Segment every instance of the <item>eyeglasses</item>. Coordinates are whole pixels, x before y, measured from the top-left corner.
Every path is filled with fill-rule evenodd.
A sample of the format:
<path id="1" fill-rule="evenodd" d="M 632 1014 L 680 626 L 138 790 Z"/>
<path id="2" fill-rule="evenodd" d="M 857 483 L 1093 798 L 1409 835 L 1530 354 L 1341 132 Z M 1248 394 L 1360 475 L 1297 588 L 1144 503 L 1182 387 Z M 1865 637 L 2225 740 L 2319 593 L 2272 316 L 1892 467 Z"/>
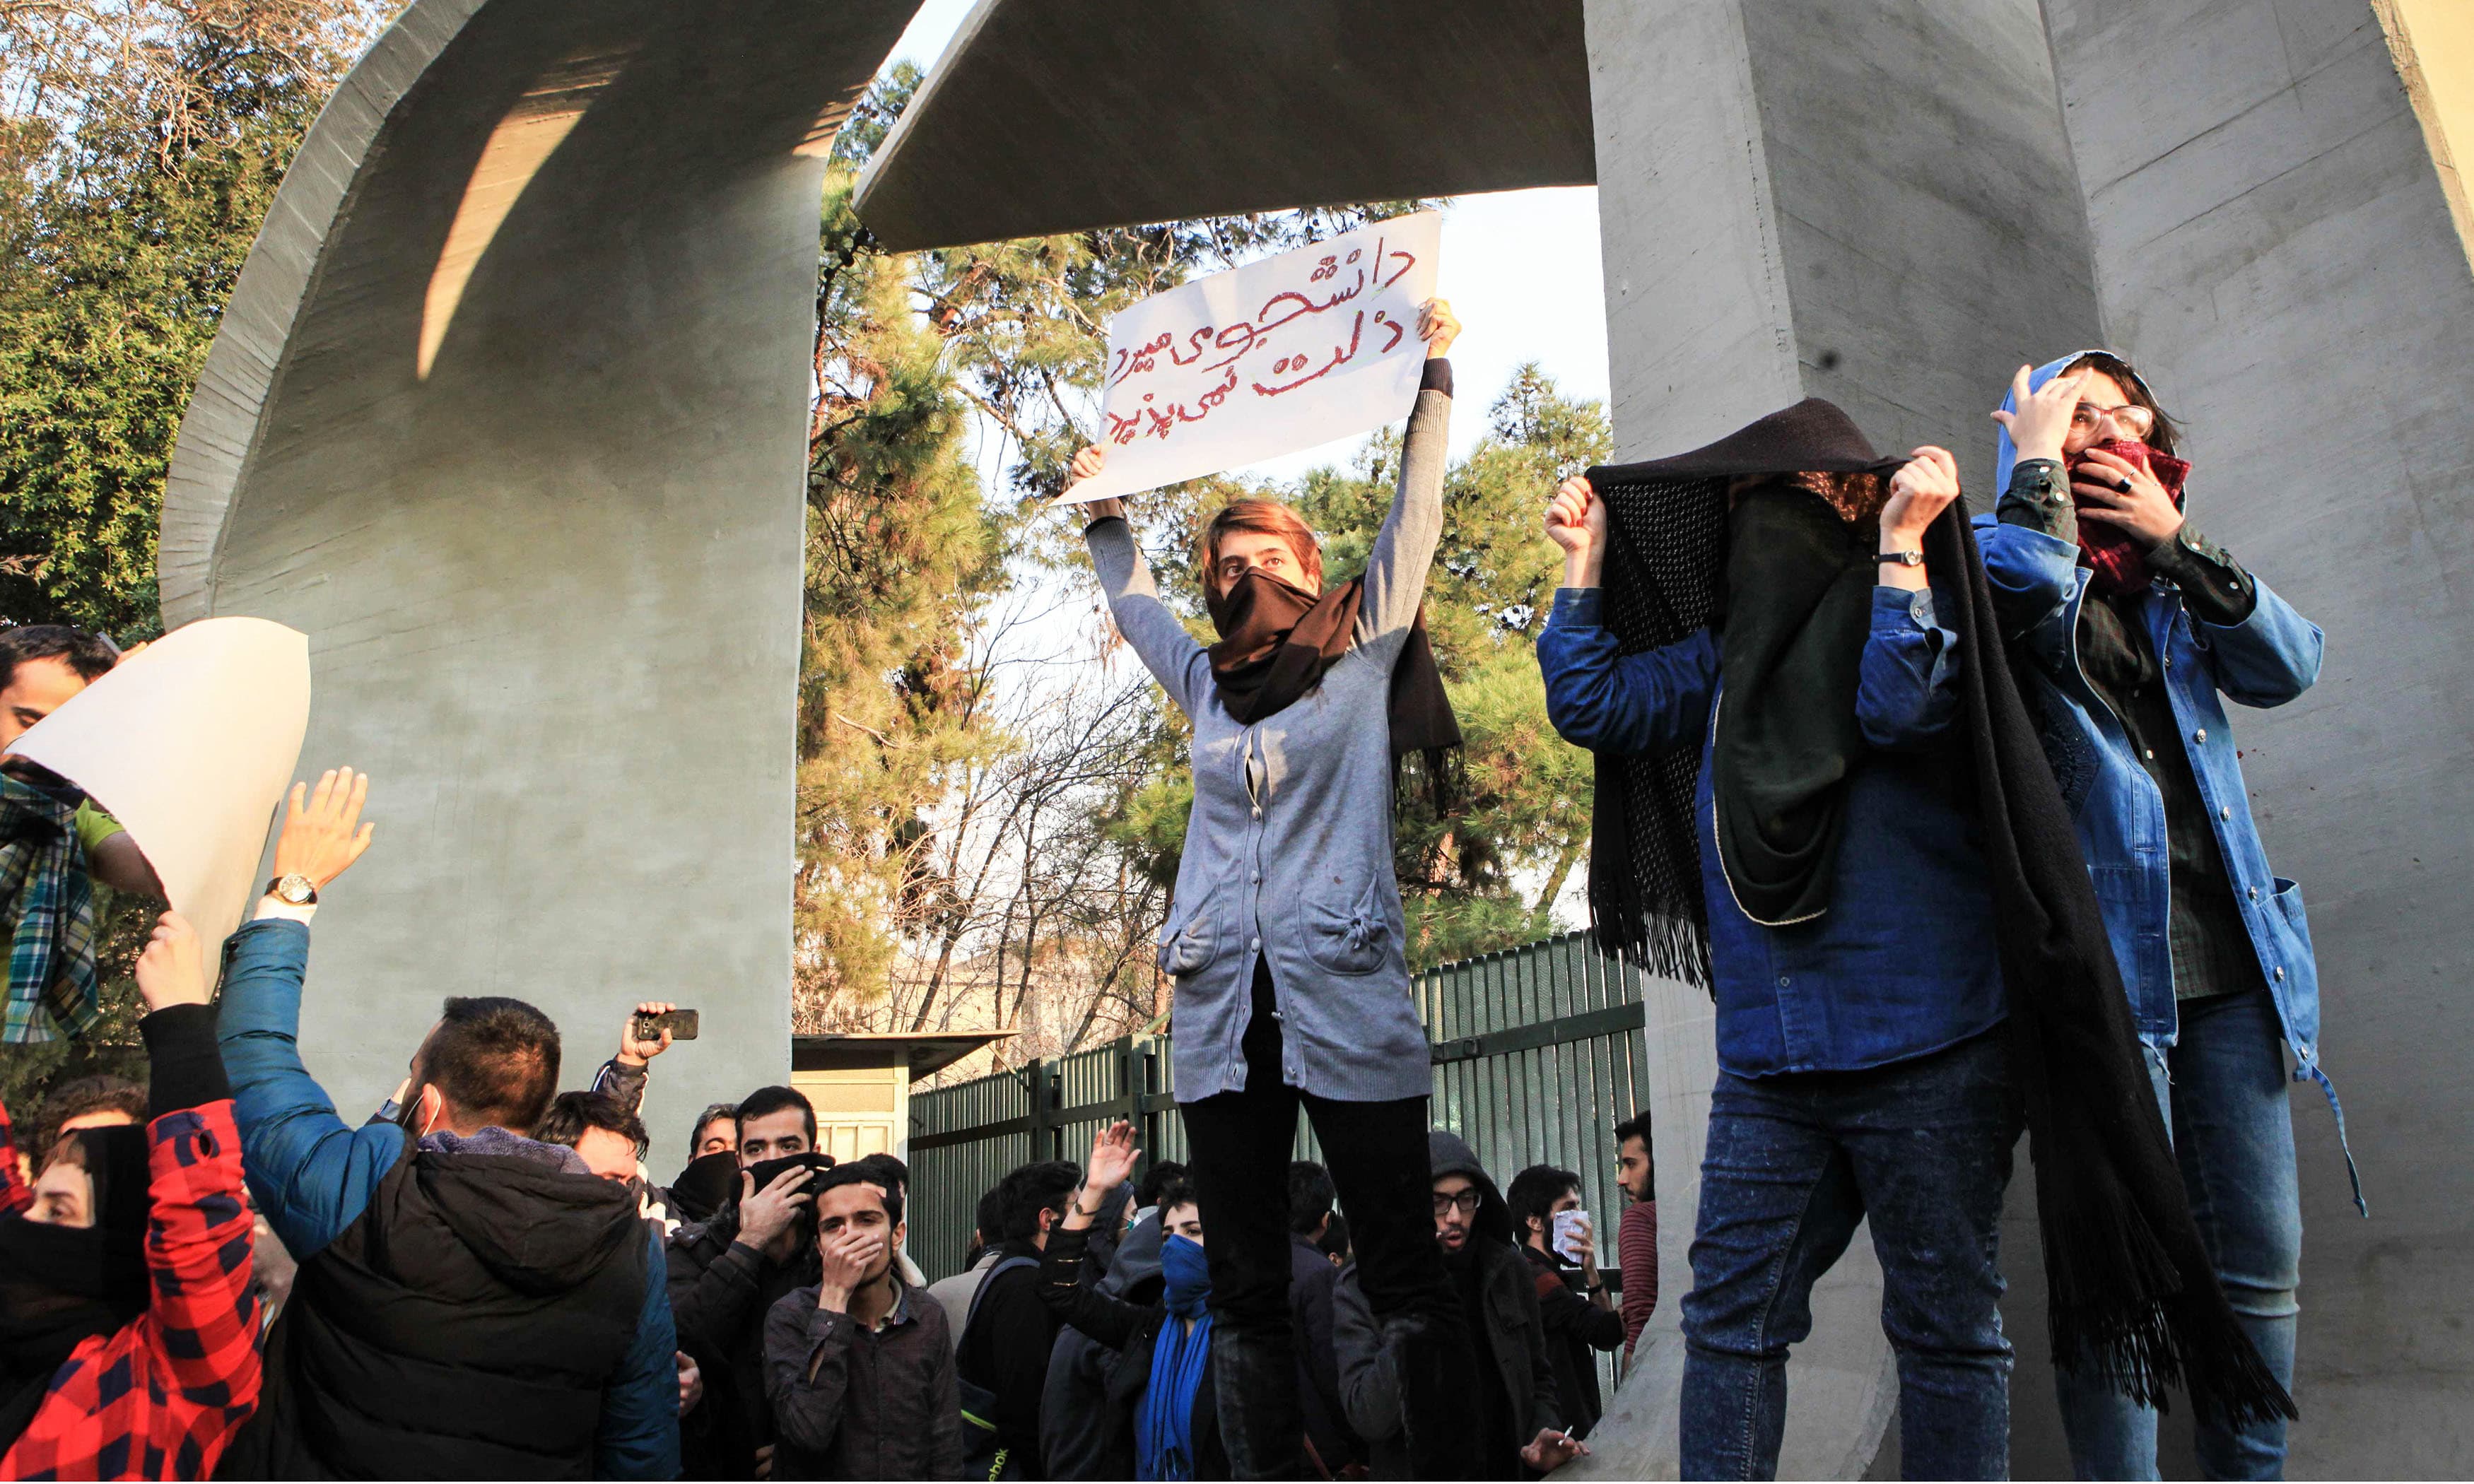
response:
<path id="1" fill-rule="evenodd" d="M 2106 407 L 2081 400 L 2074 409 L 2072 419 L 2073 432 L 2093 434 L 2102 422 L 2109 419 L 2119 432 L 2132 441 L 2144 441 L 2154 426 L 2155 415 L 2151 409 L 2132 403 Z"/>
<path id="2" fill-rule="evenodd" d="M 1432 1211 L 1438 1218 L 1456 1209 L 1462 1213 L 1473 1215 L 1481 1204 L 1481 1193 L 1473 1187 L 1454 1193 L 1435 1192 L 1432 1197 Z"/>

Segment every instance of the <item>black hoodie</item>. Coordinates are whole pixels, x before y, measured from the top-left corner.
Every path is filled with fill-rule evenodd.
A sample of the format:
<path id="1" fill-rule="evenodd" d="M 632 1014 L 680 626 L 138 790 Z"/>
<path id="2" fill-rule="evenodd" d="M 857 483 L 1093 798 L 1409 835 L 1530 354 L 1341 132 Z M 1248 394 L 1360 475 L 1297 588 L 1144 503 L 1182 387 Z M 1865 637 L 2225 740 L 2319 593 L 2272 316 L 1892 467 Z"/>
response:
<path id="1" fill-rule="evenodd" d="M 1439 1130 L 1429 1133 L 1430 1167 L 1434 1179 L 1465 1175 L 1477 1185 L 1482 1200 L 1465 1254 L 1469 1281 L 1463 1287 L 1465 1314 L 1479 1348 L 1481 1375 L 1490 1359 L 1501 1385 L 1502 1414 L 1487 1405 L 1488 1416 L 1504 1418 L 1515 1449 L 1529 1443 L 1540 1429 L 1562 1427 L 1557 1380 L 1549 1356 L 1529 1265 L 1513 1241 L 1509 1209 L 1473 1152 L 1458 1136 Z M 1352 1264 L 1343 1270 L 1335 1293 L 1335 1328 L 1343 1398 L 1350 1425 L 1369 1443 L 1376 1477 L 1409 1477 L 1402 1430 L 1399 1380 Z M 1496 1469 L 1478 1476 L 1510 1476 L 1510 1471 Z"/>

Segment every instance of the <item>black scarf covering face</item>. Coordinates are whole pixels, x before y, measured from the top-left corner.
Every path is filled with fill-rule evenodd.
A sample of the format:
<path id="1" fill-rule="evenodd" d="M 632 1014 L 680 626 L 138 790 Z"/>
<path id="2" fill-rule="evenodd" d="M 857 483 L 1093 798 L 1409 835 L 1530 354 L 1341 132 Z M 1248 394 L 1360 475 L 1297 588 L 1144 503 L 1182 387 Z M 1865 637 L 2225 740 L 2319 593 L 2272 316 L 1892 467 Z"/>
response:
<path id="1" fill-rule="evenodd" d="M 1312 689 L 1352 645 L 1363 587 L 1362 576 L 1318 596 L 1257 569 L 1241 576 L 1225 594 L 1206 590 L 1206 606 L 1222 640 L 1207 651 L 1220 699 L 1234 720 L 1249 726 L 1280 711 Z M 1414 753 L 1424 753 L 1431 777 L 1437 777 L 1443 752 L 1462 746 L 1463 738 L 1433 655 L 1421 608 L 1391 674 L 1388 708 L 1392 754 L 1395 760 Z"/>
<path id="2" fill-rule="evenodd" d="M 1771 927 L 1808 922 L 1825 914 L 1845 819 L 1845 784 L 1864 746 L 1855 711 L 1860 658 L 1870 621 L 1876 543 L 1813 492 L 1773 482 L 1743 491 L 1730 515 L 1726 588 L 1731 597 L 1724 649 L 1725 682 L 1711 758 L 1716 837 L 1725 879 L 1748 918 Z"/>
<path id="3" fill-rule="evenodd" d="M 1607 507 L 1610 538 L 1603 577 L 1606 622 L 1626 656 L 1676 643 L 1704 628 L 1727 629 L 1728 694 L 1721 707 L 1713 780 L 1721 797 L 1722 866 L 1750 915 L 1772 922 L 1807 915 L 1834 857 L 1842 768 L 1831 768 L 1853 730 L 1853 670 L 1862 649 L 1863 611 L 1847 633 L 1848 591 L 1869 604 L 1871 567 L 1858 564 L 1850 580 L 1830 551 L 1851 538 L 1820 496 L 1779 489 L 1749 491 L 1740 519 L 1758 521 L 1759 549 L 1747 552 L 1731 618 L 1728 488 L 1734 480 L 1791 472 L 1889 473 L 1905 461 L 1880 459 L 1847 417 L 1831 403 L 1811 397 L 1696 451 L 1650 463 L 1592 467 L 1587 477 Z M 1702 739 L 1661 754 L 1601 754 L 1597 761 L 1589 898 L 1596 935 L 1654 971 L 1706 987 L 1711 981 L 1694 805 Z M 1844 719 L 1803 702 L 1842 683 L 1850 703 Z"/>
<path id="4" fill-rule="evenodd" d="M 2055 1361 L 2162 1409 L 2168 1386 L 2183 1385 L 2202 1413 L 2229 1420 L 2297 1414 L 2235 1321 L 2195 1227 L 2132 1025 L 2128 1004 L 2069 815 L 2002 647 L 1979 552 L 1962 508 L 1953 504 L 1927 532 L 1928 569 L 1943 577 L 1941 623 L 1954 632 L 1962 697 L 1953 758 L 1968 770 L 1994 909 L 2013 1065 L 2029 1129 L 2049 1291 L 2049 1332 Z M 1739 651 L 1752 594 L 1727 591 L 1725 489 L 1732 478 L 1785 470 L 1884 471 L 1900 461 L 1880 461 L 1841 411 L 1809 398 L 1699 451 L 1658 463 L 1591 469 L 1592 489 L 1607 501 L 1612 539 L 1605 571 L 1607 622 L 1627 655 L 1680 640 L 1705 625 L 1726 627 L 1724 713 L 1734 706 Z M 1709 984 L 1706 915 L 1691 805 L 1698 766 L 1696 747 L 1649 757 L 1601 755 L 1589 898 L 1601 940 L 1632 950 L 1657 970 Z"/>
<path id="5" fill-rule="evenodd" d="M 78 1345 L 89 1338 L 113 1333 L 144 1313 L 152 1297 L 143 1251 L 148 1215 L 149 1156 L 146 1129 L 134 1125 L 77 1131 L 64 1137 L 77 1142 L 93 1185 L 91 1228 L 71 1228 L 32 1221 L 20 1215 L 0 1217 L 0 1455 L 14 1446 L 38 1410 L 54 1376 Z"/>

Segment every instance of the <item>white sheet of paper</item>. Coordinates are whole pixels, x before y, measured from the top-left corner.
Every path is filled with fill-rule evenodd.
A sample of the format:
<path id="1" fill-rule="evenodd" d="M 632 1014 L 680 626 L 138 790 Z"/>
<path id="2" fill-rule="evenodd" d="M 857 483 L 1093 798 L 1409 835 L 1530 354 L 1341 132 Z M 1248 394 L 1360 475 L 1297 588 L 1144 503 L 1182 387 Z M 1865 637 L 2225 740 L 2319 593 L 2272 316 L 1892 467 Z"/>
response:
<path id="1" fill-rule="evenodd" d="M 256 888 L 271 818 L 290 783 L 305 732 L 311 687 L 306 635 L 284 626 L 256 618 L 230 617 L 199 621 L 176 630 L 120 664 L 28 730 L 9 749 L 73 781 L 125 826 L 166 888 L 172 907 L 193 923 L 211 956 L 238 923 Z"/>
<path id="2" fill-rule="evenodd" d="M 1406 416 L 1414 406 L 1425 356 L 1417 333 L 1418 306 L 1436 293 L 1441 215 L 1430 211 L 1383 221 L 1314 245 L 1204 278 L 1143 300 L 1112 320 L 1104 409 L 1104 471 L 1067 491 L 1058 503 L 1076 503 L 1130 493 L 1239 467 L 1363 432 Z"/>

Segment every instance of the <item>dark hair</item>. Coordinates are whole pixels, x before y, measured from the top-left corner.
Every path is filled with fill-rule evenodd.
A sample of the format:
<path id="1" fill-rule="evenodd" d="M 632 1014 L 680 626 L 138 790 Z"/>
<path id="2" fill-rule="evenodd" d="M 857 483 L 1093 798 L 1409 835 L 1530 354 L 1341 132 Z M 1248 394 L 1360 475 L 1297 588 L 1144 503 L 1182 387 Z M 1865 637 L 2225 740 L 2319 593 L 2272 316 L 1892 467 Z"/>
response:
<path id="1" fill-rule="evenodd" d="M 421 1052 L 417 1081 L 437 1087 L 457 1121 L 492 1125 L 527 1136 L 543 1116 L 555 1094 L 561 1057 L 559 1033 L 553 1021 L 538 1008 L 509 996 L 448 997 L 441 1021 Z"/>
<path id="2" fill-rule="evenodd" d="M 1002 1223 L 1004 1186 L 1002 1183 L 982 1193 L 975 1206 L 973 1241 L 968 1245 L 964 1262 L 965 1269 L 975 1266 L 987 1248 L 1002 1239 L 998 1233 Z"/>
<path id="3" fill-rule="evenodd" d="M 23 662 L 40 659 L 61 659 L 83 680 L 90 683 L 111 670 L 119 660 L 120 651 L 109 638 L 77 627 L 56 624 L 15 625 L 0 630 L 0 690 L 13 683 L 15 668 Z"/>
<path id="4" fill-rule="evenodd" d="M 1157 1207 L 1160 1191 L 1168 1183 L 1184 1180 L 1187 1166 L 1176 1161 L 1153 1161 L 1137 1183 L 1135 1188 L 1135 1204 L 1138 1209 Z"/>
<path id="5" fill-rule="evenodd" d="M 47 1164 L 62 1125 L 71 1119 L 101 1112 L 121 1112 L 141 1127 L 151 1120 L 148 1089 L 132 1080 L 107 1074 L 93 1074 L 61 1084 L 41 1102 L 26 1148 L 38 1165 Z"/>
<path id="6" fill-rule="evenodd" d="M 744 1126 L 748 1121 L 779 1113 L 785 1109 L 795 1108 L 802 1113 L 805 1131 L 811 1149 L 814 1146 L 817 1135 L 817 1125 L 813 1106 L 808 1098 L 790 1087 L 769 1086 L 758 1089 L 740 1101 L 736 1115 L 743 1136 Z"/>
<path id="7" fill-rule="evenodd" d="M 1345 1259 L 1350 1255 L 1351 1235 L 1346 1216 L 1335 1210 L 1317 1245 L 1319 1250 L 1328 1257 L 1338 1257 Z"/>
<path id="8" fill-rule="evenodd" d="M 1630 1118 L 1619 1120 L 1613 1125 L 1613 1133 L 1618 1151 L 1622 1143 L 1634 1137 L 1643 1140 L 1645 1151 L 1651 1147 L 1652 1139 L 1651 1118 L 1648 1113 L 1642 1112 Z"/>
<path id="9" fill-rule="evenodd" d="M 1511 1218 L 1516 1241 L 1526 1243 L 1530 1236 L 1530 1221 L 1534 1218 L 1545 1226 L 1552 1206 L 1581 1186 L 1581 1177 L 1575 1172 L 1541 1163 L 1521 1170 L 1512 1181 L 1504 1196 Z"/>
<path id="10" fill-rule="evenodd" d="M 871 1177 L 887 1184 L 887 1188 L 897 1190 L 906 1189 L 910 1182 L 910 1174 L 907 1164 L 893 1154 L 881 1152 L 862 1157 L 851 1162 L 854 1167 L 872 1172 Z"/>
<path id="11" fill-rule="evenodd" d="M 2144 407 L 2153 415 L 2154 424 L 2145 442 L 2150 447 L 2169 456 L 2175 454 L 2180 430 L 2178 424 L 2166 413 L 2136 370 L 2119 356 L 2107 351 L 2093 351 L 2076 358 L 2055 374 L 2065 375 L 2083 371 L 2092 371 L 2106 375 L 2120 384 L 2133 405 Z"/>
<path id="12" fill-rule="evenodd" d="M 1336 1198 L 1335 1186 L 1325 1167 L 1313 1161 L 1296 1160 L 1287 1166 L 1287 1219 L 1290 1233 L 1310 1236 L 1315 1234 L 1325 1217 L 1332 1212 Z"/>
<path id="13" fill-rule="evenodd" d="M 737 1137 L 736 1128 L 740 1114 L 738 1105 L 730 1103 L 717 1103 L 706 1106 L 691 1127 L 690 1156 L 691 1161 L 700 1157 L 699 1150 L 706 1129 L 716 1119 L 727 1119 L 734 1124 L 734 1144 Z"/>
<path id="14" fill-rule="evenodd" d="M 1158 1210 L 1164 1228 L 1166 1213 L 1173 1208 L 1184 1205 L 1200 1206 L 1200 1197 L 1195 1185 L 1180 1177 L 1166 1183 L 1159 1191 Z"/>
<path id="15" fill-rule="evenodd" d="M 865 1159 L 837 1165 L 823 1172 L 809 1184 L 808 1189 L 819 1200 L 826 1191 L 845 1185 L 863 1185 L 877 1191 L 889 1226 L 899 1226 L 903 1219 L 903 1199 L 898 1189 L 888 1187 L 884 1184 L 885 1172 L 882 1164 L 873 1165 Z"/>
<path id="16" fill-rule="evenodd" d="M 1039 1213 L 1045 1209 L 1060 1213 L 1081 1181 L 1080 1167 L 1069 1161 L 1035 1161 L 1019 1167 L 1004 1177 L 993 1193 L 997 1201 L 997 1229 L 992 1232 L 982 1224 L 982 1236 L 991 1242 L 1031 1239 L 1039 1231 Z"/>
<path id="17" fill-rule="evenodd" d="M 641 1118 L 613 1094 L 597 1091 L 570 1091 L 554 1096 L 546 1112 L 535 1122 L 530 1137 L 541 1142 L 576 1147 L 588 1129 L 600 1129 L 626 1138 L 633 1144 L 637 1159 L 643 1159 L 649 1150 L 649 1139 Z"/>

